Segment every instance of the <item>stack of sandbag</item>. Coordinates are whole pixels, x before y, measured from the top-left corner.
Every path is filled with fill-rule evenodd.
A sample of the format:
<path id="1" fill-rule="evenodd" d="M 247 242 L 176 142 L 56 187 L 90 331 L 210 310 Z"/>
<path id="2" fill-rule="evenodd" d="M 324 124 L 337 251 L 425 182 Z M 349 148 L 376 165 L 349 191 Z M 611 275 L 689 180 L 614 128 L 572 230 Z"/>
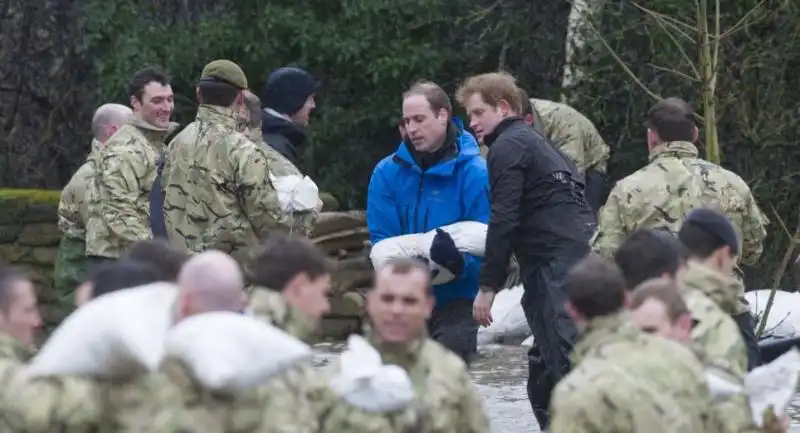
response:
<path id="1" fill-rule="evenodd" d="M 369 257 L 369 235 L 366 223 L 366 213 L 362 211 L 351 211 L 347 212 L 322 212 L 313 230 L 311 240 L 336 263 L 332 281 L 331 313 L 324 319 L 322 327 L 324 332 L 323 337 L 339 339 L 344 339 L 351 333 L 359 330 L 364 316 L 364 294 L 372 282 L 373 270 Z"/>
<path id="2" fill-rule="evenodd" d="M 425 233 L 403 235 L 385 239 L 372 246 L 370 256 L 373 264 L 376 269 L 391 259 L 420 256 L 429 259 L 430 249 L 436 234 L 436 229 Z M 465 221 L 444 226 L 439 228 L 450 235 L 459 251 L 480 257 L 484 256 L 484 251 L 488 226 L 483 223 L 471 221 Z M 432 284 L 443 284 L 451 281 L 455 278 L 451 273 L 430 260 L 429 265 L 434 276 Z M 512 287 L 518 283 L 518 267 L 513 257 L 509 269 L 509 277 L 503 288 Z"/>
<path id="3" fill-rule="evenodd" d="M 117 379 L 131 377 L 154 370 L 158 367 L 163 357 L 167 335 L 174 322 L 174 309 L 178 294 L 177 286 L 169 283 L 156 283 L 106 294 L 96 299 L 75 311 L 61 323 L 28 366 L 28 374 L 33 377 L 68 375 L 106 379 Z"/>
<path id="4" fill-rule="evenodd" d="M 525 338 L 531 336 L 531 330 L 527 323 L 524 312 L 521 305 L 521 300 L 524 290 L 522 285 L 518 285 L 510 289 L 503 290 L 496 295 L 491 311 L 493 323 L 487 327 L 481 327 L 478 331 L 477 341 L 479 346 L 482 346 L 494 343 L 505 343 L 510 344 L 522 342 Z"/>
<path id="5" fill-rule="evenodd" d="M 168 333 L 166 341 L 166 356 L 180 361 L 189 371 L 191 376 L 207 390 L 234 393 L 258 387 L 273 377 L 303 361 L 311 359 L 312 352 L 309 346 L 286 333 L 261 321 L 248 316 L 230 312 L 212 312 L 190 317 L 180 322 Z"/>

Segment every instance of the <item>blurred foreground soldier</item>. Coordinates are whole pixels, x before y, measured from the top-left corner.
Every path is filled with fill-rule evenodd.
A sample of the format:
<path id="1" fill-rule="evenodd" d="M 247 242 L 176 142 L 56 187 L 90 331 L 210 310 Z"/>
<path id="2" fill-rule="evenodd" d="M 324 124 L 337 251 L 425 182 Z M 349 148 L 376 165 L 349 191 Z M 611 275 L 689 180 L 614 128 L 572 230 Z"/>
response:
<path id="1" fill-rule="evenodd" d="M 724 379 L 740 386 L 744 384 L 743 376 L 728 369 L 726 365 L 721 365 L 709 358 L 702 348 L 692 344 L 693 330 L 698 324 L 683 299 L 675 282 L 662 278 L 647 281 L 632 292 L 630 299 L 633 320 L 641 330 L 694 347 L 700 359 L 705 365 L 708 374 L 709 370 L 721 375 Z M 788 431 L 788 422 L 784 424 L 778 420 L 773 411 L 769 410 L 765 415 L 765 428 L 759 429 L 752 421 L 748 397 L 744 393 L 723 399 L 716 398 L 712 400 L 712 407 L 720 424 L 719 431 L 729 433 L 761 432 L 781 433 Z"/>
<path id="2" fill-rule="evenodd" d="M 700 207 L 710 207 L 725 213 L 732 221 L 741 240 L 740 255 L 743 264 L 754 265 L 760 255 L 768 221 L 757 205 L 746 183 L 734 173 L 699 158 L 697 149 L 693 143 L 697 140 L 698 130 L 694 122 L 692 109 L 686 102 L 677 98 L 668 98 L 656 104 L 648 113 L 647 132 L 650 164 L 618 182 L 612 190 L 598 218 L 598 232 L 592 243 L 594 250 L 604 257 L 611 257 L 627 235 L 637 228 L 664 228 L 675 234 L 691 210 Z M 744 286 L 740 283 L 735 318 L 745 338 L 750 369 L 761 363 L 753 328 L 753 320 L 744 297 Z"/>
<path id="3" fill-rule="evenodd" d="M 166 160 L 163 179 L 165 187 L 165 221 L 171 243 L 195 253 L 211 248 L 219 249 L 229 254 L 241 263 L 247 262 L 252 248 L 267 236 L 268 231 L 282 226 L 291 227 L 291 222 L 281 210 L 277 194 L 269 178 L 268 158 L 263 150 L 239 131 L 241 121 L 249 118 L 243 94 L 248 84 L 245 74 L 237 64 L 227 60 L 214 60 L 204 68 L 197 86 L 199 105 L 196 119 L 171 140 Z"/>
<path id="4" fill-rule="evenodd" d="M 307 130 L 311 112 L 316 108 L 315 95 L 318 91 L 319 85 L 308 72 L 302 69 L 293 67 L 283 67 L 272 72 L 265 83 L 261 96 L 264 107 L 262 125 L 263 139 L 267 144 L 279 152 L 299 170 L 305 174 L 305 168 L 302 163 L 300 155 L 303 147 L 307 140 Z"/>
<path id="5" fill-rule="evenodd" d="M 128 107 L 118 104 L 104 104 L 96 110 L 92 122 L 92 151 L 87 160 L 76 172 L 62 191 L 58 209 L 58 224 L 62 234 L 55 266 L 54 282 L 56 290 L 60 293 L 66 293 L 75 289 L 85 277 L 86 269 L 86 231 L 90 201 L 89 192 L 94 174 L 99 152 L 111 136 L 132 117 L 132 110 Z"/>
<path id="6" fill-rule="evenodd" d="M 249 91 L 244 91 L 245 103 L 249 113 L 249 120 L 246 125 L 245 133 L 251 141 L 258 144 L 264 152 L 267 158 L 268 167 L 271 175 L 277 178 L 285 176 L 289 176 L 293 175 L 302 177 L 302 174 L 295 165 L 279 152 L 264 142 L 261 130 L 262 122 L 262 107 L 261 102 L 255 94 Z M 312 211 L 298 212 L 291 212 L 292 221 L 291 226 L 297 231 L 309 237 L 318 216 L 318 208 Z"/>
<path id="7" fill-rule="evenodd" d="M 602 197 L 607 163 L 610 156 L 610 149 L 598 132 L 594 124 L 584 115 L 569 105 L 553 101 L 540 99 L 531 99 L 532 123 L 556 148 L 570 159 L 577 167 L 581 175 L 585 176 L 586 192 L 586 198 L 596 213 L 602 205 Z"/>
<path id="8" fill-rule="evenodd" d="M 176 282 L 184 264 L 190 259 L 189 255 L 183 251 L 171 245 L 167 241 L 160 239 L 154 239 L 152 240 L 140 241 L 133 245 L 124 257 L 127 259 L 150 265 L 159 271 L 162 276 L 164 281 Z"/>
<path id="9" fill-rule="evenodd" d="M 403 235 L 428 232 L 457 222 L 468 221 L 489 223 L 488 173 L 474 138 L 457 126 L 452 117 L 452 105 L 449 97 L 436 83 L 420 81 L 403 94 L 403 117 L 408 140 L 404 140 L 393 154 L 380 161 L 372 173 L 367 196 L 367 224 L 373 245 L 385 239 Z M 477 325 L 472 316 L 472 305 L 478 290 L 478 282 L 482 258 L 458 251 L 453 239 L 446 231 L 438 230 L 427 256 L 431 261 L 448 270 L 454 277 L 451 281 L 434 286 L 435 308 L 429 322 L 430 336 L 469 363 L 477 350 Z M 506 266 L 503 271 L 505 283 Z"/>
<path id="10" fill-rule="evenodd" d="M 444 347 L 426 336 L 426 320 L 433 312 L 434 298 L 430 284 L 430 278 L 428 266 L 415 259 L 402 259 L 389 262 L 376 272 L 375 284 L 367 296 L 367 310 L 371 325 L 367 332 L 367 338 L 380 353 L 384 364 L 393 364 L 405 369 L 412 381 L 419 403 L 430 415 L 429 424 L 422 431 L 433 433 L 489 433 L 489 425 L 480 396 L 474 386 L 464 362 Z"/>
<path id="11" fill-rule="evenodd" d="M 737 302 L 737 286 L 732 277 L 740 243 L 733 225 L 725 215 L 709 209 L 699 208 L 689 214 L 678 232 L 678 238 L 686 247 L 689 253 L 688 267 L 681 281 L 682 293 L 694 316 L 699 322 L 692 334 L 695 341 L 719 364 L 726 360 L 729 368 L 743 378 L 747 370 L 747 350 L 742 337 L 730 316 L 736 314 Z"/>
<path id="12" fill-rule="evenodd" d="M 88 213 L 86 252 L 91 264 L 117 259 L 136 241 L 152 238 L 150 200 L 151 189 L 158 176 L 158 165 L 165 151 L 165 137 L 178 126 L 170 121 L 174 106 L 173 93 L 169 77 L 160 71 L 150 68 L 146 68 L 134 73 L 128 91 L 134 116 L 109 139 L 104 150 L 99 154 L 94 175 Z"/>
<path id="13" fill-rule="evenodd" d="M 128 288 L 141 286 L 165 280 L 159 270 L 151 265 L 131 260 L 124 259 L 119 261 L 107 263 L 99 266 L 89 280 L 79 286 L 75 293 L 76 306 L 81 307 L 91 300 L 109 293 Z"/>
<path id="14" fill-rule="evenodd" d="M 576 334 L 574 325 L 564 310 L 563 282 L 568 270 L 589 252 L 588 243 L 595 228 L 594 216 L 585 199 L 583 186 L 573 164 L 515 114 L 521 112 L 520 92 L 512 76 L 502 73 L 492 73 L 470 77 L 458 91 L 458 99 L 470 115 L 470 125 L 481 141 L 489 147 L 488 161 L 491 192 L 491 216 L 487 233 L 485 257 L 481 274 L 480 293 L 474 303 L 474 318 L 485 327 L 492 323 L 491 308 L 496 294 L 503 286 L 511 257 L 514 253 L 519 263 L 524 290 L 521 303 L 536 343 L 529 353 L 528 397 L 541 428 L 545 430 L 548 423 L 547 411 L 553 386 L 567 373 L 570 367 L 569 357 Z"/>
<path id="15" fill-rule="evenodd" d="M 630 234 L 615 253 L 614 260 L 624 276 L 629 290 L 633 290 L 638 286 L 648 280 L 658 278 L 664 278 L 680 282 L 686 270 L 686 263 L 688 259 L 688 252 L 683 244 L 672 234 L 665 230 L 637 229 Z"/>
<path id="16" fill-rule="evenodd" d="M 581 330 L 581 336 L 572 355 L 574 369 L 555 388 L 552 403 L 552 420 L 548 433 L 613 431 L 618 432 L 707 432 L 713 424 L 708 420 L 711 415 L 710 398 L 705 379 L 703 367 L 690 350 L 677 343 L 640 332 L 625 313 L 627 297 L 625 280 L 616 266 L 597 256 L 590 256 L 571 270 L 565 286 L 568 298 L 567 309 Z"/>
<path id="17" fill-rule="evenodd" d="M 318 329 L 321 318 L 331 309 L 327 296 L 331 283 L 331 265 L 326 255 L 306 239 L 297 235 L 273 234 L 254 259 L 251 266 L 253 270 L 251 282 L 254 286 L 250 295 L 249 309 L 254 316 L 304 341 L 308 341 Z"/>
<path id="18" fill-rule="evenodd" d="M 36 333 L 41 326 L 42 322 L 37 303 L 37 299 L 34 287 L 30 280 L 18 270 L 4 265 L 0 265 L 0 359 L 25 362 L 34 349 Z"/>

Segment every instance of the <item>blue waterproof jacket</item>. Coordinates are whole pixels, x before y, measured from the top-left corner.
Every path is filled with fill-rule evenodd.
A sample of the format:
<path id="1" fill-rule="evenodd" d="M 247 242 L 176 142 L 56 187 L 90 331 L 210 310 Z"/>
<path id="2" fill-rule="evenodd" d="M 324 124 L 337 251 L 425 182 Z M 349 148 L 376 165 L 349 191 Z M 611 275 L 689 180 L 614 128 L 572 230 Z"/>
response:
<path id="1" fill-rule="evenodd" d="M 455 137 L 455 151 L 424 171 L 415 161 L 405 142 L 401 143 L 396 152 L 380 161 L 374 170 L 369 184 L 367 202 L 367 225 L 373 245 L 383 239 L 401 235 L 427 232 L 443 226 L 462 221 L 473 221 L 488 223 L 490 212 L 488 172 L 485 160 L 481 157 L 476 139 L 458 125 Z M 465 269 L 457 280 L 434 287 L 437 308 L 456 299 L 473 299 L 477 296 L 481 258 L 465 254 Z"/>

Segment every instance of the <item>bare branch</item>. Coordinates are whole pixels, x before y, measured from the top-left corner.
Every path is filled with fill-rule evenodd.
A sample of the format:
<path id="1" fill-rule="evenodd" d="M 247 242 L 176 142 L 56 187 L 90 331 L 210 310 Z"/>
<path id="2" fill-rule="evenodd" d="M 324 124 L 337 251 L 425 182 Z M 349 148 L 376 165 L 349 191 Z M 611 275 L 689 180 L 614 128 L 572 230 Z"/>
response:
<path id="1" fill-rule="evenodd" d="M 693 77 L 686 74 L 677 70 L 660 66 L 650 63 L 647 65 L 657 70 L 658 70 L 676 75 L 692 82 L 700 82 L 700 77 Z"/>
<path id="2" fill-rule="evenodd" d="M 634 2 L 631 4 L 644 13 L 658 20 L 662 20 L 664 24 L 668 25 L 682 36 L 692 41 L 695 39 L 688 33 L 696 33 L 697 29 L 690 25 L 668 16 L 644 7 Z"/>
<path id="3" fill-rule="evenodd" d="M 720 0 L 716 0 L 715 5 L 715 33 L 716 38 L 714 41 L 713 52 L 711 61 L 712 75 L 709 85 L 713 94 L 716 88 L 719 54 L 721 42 L 719 38 L 720 32 L 720 16 L 721 18 Z"/>
<path id="4" fill-rule="evenodd" d="M 678 49 L 679 52 L 686 61 L 692 70 L 696 80 L 699 81 L 701 76 L 700 73 L 695 64 L 687 53 L 672 33 L 666 27 L 664 21 L 658 17 L 654 17 L 654 19 L 659 26 L 660 26 L 664 33 L 668 36 Z M 694 38 L 688 38 L 694 43 L 696 42 Z"/>
<path id="5" fill-rule="evenodd" d="M 721 38 L 725 38 L 742 29 L 748 25 L 759 19 L 757 17 L 756 20 L 750 21 L 751 15 L 755 14 L 759 10 L 760 10 L 767 0 L 762 0 L 752 8 L 743 16 L 732 26 L 726 31 L 721 35 L 717 37 Z"/>

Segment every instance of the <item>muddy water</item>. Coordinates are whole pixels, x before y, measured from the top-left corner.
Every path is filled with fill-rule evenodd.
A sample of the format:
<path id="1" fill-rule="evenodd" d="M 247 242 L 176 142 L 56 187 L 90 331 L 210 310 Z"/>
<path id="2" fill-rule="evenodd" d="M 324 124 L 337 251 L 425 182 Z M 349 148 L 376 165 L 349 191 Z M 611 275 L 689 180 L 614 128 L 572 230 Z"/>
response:
<path id="1" fill-rule="evenodd" d="M 493 433 L 535 433 L 540 431 L 528 403 L 525 384 L 527 376 L 526 359 L 526 349 L 517 345 L 493 345 L 482 348 L 471 368 L 473 379 L 484 399 L 486 410 L 490 417 Z M 342 345 L 317 345 L 318 355 L 315 361 L 319 365 L 325 364 L 342 349 Z M 791 433 L 800 433 L 800 395 L 799 393 L 789 411 L 793 418 Z"/>

